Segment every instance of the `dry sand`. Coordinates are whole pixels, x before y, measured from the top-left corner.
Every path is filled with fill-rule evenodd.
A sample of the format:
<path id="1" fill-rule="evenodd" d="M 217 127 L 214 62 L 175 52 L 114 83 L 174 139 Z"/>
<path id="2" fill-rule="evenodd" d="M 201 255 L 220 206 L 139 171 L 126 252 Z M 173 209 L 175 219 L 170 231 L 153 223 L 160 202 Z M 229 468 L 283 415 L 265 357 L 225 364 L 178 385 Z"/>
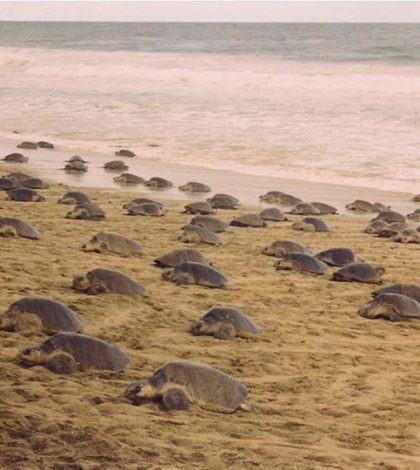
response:
<path id="1" fill-rule="evenodd" d="M 117 344 L 133 359 L 130 365 L 120 374 L 93 371 L 58 377 L 42 367 L 22 368 L 15 359 L 19 349 L 45 340 L 41 335 L 0 332 L 1 391 L 0 396 L 0 468 L 9 470 L 60 469 L 291 469 L 420 469 L 420 389 L 420 324 L 415 322 L 397 324 L 363 319 L 356 314 L 359 307 L 369 301 L 373 285 L 329 282 L 332 268 L 322 277 L 275 271 L 272 258 L 260 254 L 263 247 L 282 237 L 307 244 L 314 252 L 334 246 L 350 246 L 361 259 L 386 266 L 385 283 L 419 281 L 420 246 L 398 244 L 362 233 L 367 217 L 324 216 L 334 231 L 330 233 L 304 233 L 291 230 L 291 222 L 269 224 L 267 229 L 228 228 L 221 247 L 202 245 L 198 249 L 231 280 L 227 289 L 209 289 L 197 286 L 180 287 L 161 279 L 161 271 L 151 265 L 154 258 L 182 245 L 177 239 L 181 226 L 191 217 L 180 213 L 182 202 L 167 201 L 168 215 L 160 218 L 124 216 L 120 205 L 133 197 L 120 191 L 87 190 L 105 210 L 108 218 L 100 222 L 76 221 L 63 218 L 70 207 L 55 203 L 67 188 L 56 185 L 44 192 L 46 203 L 21 203 L 6 201 L 6 194 L 0 196 L 1 214 L 27 219 L 41 232 L 41 240 L 0 239 L 2 292 L 1 309 L 23 296 L 38 295 L 64 302 L 79 312 L 85 321 L 84 332 Z M 256 405 L 255 411 L 221 415 L 194 407 L 188 412 L 163 412 L 153 403 L 134 408 L 122 396 L 129 383 L 151 374 L 161 364 L 176 357 L 201 361 L 231 373 L 249 388 L 249 402 Z M 214 304 L 229 304 L 245 310 L 263 330 L 259 339 L 222 341 L 209 337 L 193 337 L 188 331 L 189 325 Z M 112 295 L 88 296 L 70 290 L 72 276 L 100 266 L 119 270 L 142 282 L 148 291 L 144 298 Z M 139 241 L 145 250 L 142 259 L 126 259 L 115 256 L 80 252 L 80 245 L 99 230 L 109 230 Z M 227 221 L 242 211 L 219 211 L 218 216 Z M 157 193 L 155 197 L 163 201 L 165 193 Z"/>

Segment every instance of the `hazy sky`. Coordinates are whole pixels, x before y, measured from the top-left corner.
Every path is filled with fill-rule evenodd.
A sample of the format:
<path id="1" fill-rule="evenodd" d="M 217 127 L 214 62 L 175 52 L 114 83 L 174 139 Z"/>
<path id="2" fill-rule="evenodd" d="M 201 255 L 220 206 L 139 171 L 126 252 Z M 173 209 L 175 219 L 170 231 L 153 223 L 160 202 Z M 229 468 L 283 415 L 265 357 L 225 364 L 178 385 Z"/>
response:
<path id="1" fill-rule="evenodd" d="M 170 1 L 64 1 L 60 2 L 48 1 L 0 1 L 0 20 L 79 21 L 227 21 L 240 22 L 244 21 L 267 22 L 344 22 L 420 22 L 420 2 L 416 1 L 312 1 Z"/>

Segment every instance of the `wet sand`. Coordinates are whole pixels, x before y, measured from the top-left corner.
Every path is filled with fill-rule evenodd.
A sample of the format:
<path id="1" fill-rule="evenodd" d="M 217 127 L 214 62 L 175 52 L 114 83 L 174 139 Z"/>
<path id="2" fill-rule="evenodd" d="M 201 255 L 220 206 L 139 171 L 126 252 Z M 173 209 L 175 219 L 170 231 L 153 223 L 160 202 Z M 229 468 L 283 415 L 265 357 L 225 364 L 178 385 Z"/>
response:
<path id="1" fill-rule="evenodd" d="M 155 193 L 155 198 L 167 202 L 168 214 L 160 218 L 124 216 L 120 206 L 134 195 L 123 190 L 85 189 L 108 214 L 101 222 L 76 221 L 63 218 L 70 207 L 55 203 L 68 187 L 55 185 L 44 192 L 46 203 L 21 203 L 6 201 L 6 194 L 0 194 L 1 213 L 29 221 L 41 232 L 41 240 L 0 239 L 2 292 L 1 309 L 23 296 L 38 295 L 61 301 L 78 311 L 85 321 L 84 332 L 116 344 L 132 358 L 131 364 L 120 374 L 93 371 L 66 376 L 54 375 L 42 367 L 22 368 L 15 359 L 19 349 L 46 340 L 42 335 L 0 332 L 2 384 L 0 396 L 0 467 L 9 470 L 58 469 L 279 469 L 418 469 L 420 464 L 419 345 L 420 324 L 365 320 L 357 315 L 358 308 L 369 301 L 374 285 L 329 282 L 333 268 L 321 277 L 274 271 L 273 258 L 262 255 L 260 250 L 276 239 L 287 238 L 306 244 L 315 252 L 340 245 L 352 248 L 360 259 L 385 266 L 384 283 L 418 282 L 420 246 L 398 244 L 362 233 L 369 217 L 323 216 L 333 230 L 329 233 L 304 233 L 291 230 L 291 222 L 271 223 L 264 229 L 230 228 L 221 236 L 224 242 L 219 248 L 200 244 L 199 249 L 230 281 L 227 289 L 209 289 L 197 286 L 180 287 L 161 279 L 161 270 L 152 266 L 153 258 L 185 245 L 177 240 L 181 226 L 191 217 L 181 213 L 184 202 L 166 199 L 166 192 Z M 255 405 L 255 411 L 221 415 L 194 407 L 188 412 L 164 412 L 154 403 L 133 407 L 123 397 L 124 389 L 135 380 L 149 375 L 161 364 L 177 357 L 205 362 L 235 376 L 249 388 L 248 402 Z M 190 324 L 214 304 L 228 304 L 245 310 L 263 330 L 259 338 L 222 341 L 209 337 L 193 337 L 188 331 Z M 70 290 L 72 276 L 99 267 L 106 267 L 122 271 L 145 285 L 147 296 L 130 298 L 116 295 L 88 296 Z M 101 229 L 116 232 L 142 243 L 145 256 L 136 260 L 79 251 L 80 245 Z M 218 216 L 227 221 L 251 208 L 246 206 L 237 211 L 219 211 Z M 3 174 L 13 167 L 1 165 Z M 205 173 L 200 181 L 208 181 Z"/>

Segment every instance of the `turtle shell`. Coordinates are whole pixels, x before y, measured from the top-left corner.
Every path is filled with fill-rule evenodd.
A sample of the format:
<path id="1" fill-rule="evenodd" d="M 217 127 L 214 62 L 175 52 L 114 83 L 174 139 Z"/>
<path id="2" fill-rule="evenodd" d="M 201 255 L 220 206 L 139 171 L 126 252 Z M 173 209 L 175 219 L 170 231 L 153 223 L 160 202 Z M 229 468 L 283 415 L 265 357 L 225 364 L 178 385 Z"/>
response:
<path id="1" fill-rule="evenodd" d="M 40 238 L 40 234 L 33 226 L 26 222 L 20 219 L 8 217 L 0 217 L 0 231 L 3 232 L 7 227 L 11 227 L 16 233 L 16 235 L 25 238 L 37 240 Z"/>
<path id="2" fill-rule="evenodd" d="M 313 226 L 316 232 L 329 232 L 331 231 L 328 225 L 321 219 L 313 217 L 304 217 L 301 222 L 304 224 L 308 224 Z"/>
<path id="3" fill-rule="evenodd" d="M 88 168 L 86 164 L 80 161 L 72 161 L 70 162 L 69 162 L 65 165 L 64 170 L 68 172 L 87 172 Z"/>
<path id="4" fill-rule="evenodd" d="M 420 303 L 420 286 L 415 284 L 406 284 L 398 283 L 390 286 L 378 289 L 374 291 L 372 295 L 375 297 L 383 293 L 394 293 L 404 295 L 410 297 Z"/>
<path id="5" fill-rule="evenodd" d="M 5 176 L 1 177 L 0 178 L 0 190 L 4 190 L 5 191 L 21 187 L 21 184 L 17 181 L 14 179 L 7 177 L 3 177 Z"/>
<path id="6" fill-rule="evenodd" d="M 173 268 L 176 272 L 189 274 L 193 279 L 196 284 L 205 286 L 210 287 L 224 287 L 228 281 L 225 276 L 215 269 L 211 267 L 201 263 L 195 262 L 185 262 Z"/>
<path id="7" fill-rule="evenodd" d="M 21 181 L 21 185 L 28 188 L 35 189 L 48 189 L 49 187 L 50 186 L 41 179 L 37 178 L 30 178 Z"/>
<path id="8" fill-rule="evenodd" d="M 225 194 L 217 194 L 210 198 L 206 200 L 211 204 L 213 208 L 224 209 L 236 209 L 239 205 L 239 200 L 232 196 Z"/>
<path id="9" fill-rule="evenodd" d="M 59 204 L 70 204 L 79 205 L 91 203 L 91 200 L 89 196 L 84 193 L 76 191 L 72 191 L 68 192 L 61 198 L 58 201 Z"/>
<path id="10" fill-rule="evenodd" d="M 265 221 L 257 214 L 244 214 L 232 220 L 230 223 L 231 226 L 242 227 L 255 227 L 253 228 L 262 227 L 266 227 L 267 225 Z"/>
<path id="11" fill-rule="evenodd" d="M 99 281 L 103 285 L 104 285 L 109 293 L 125 295 L 141 295 L 145 293 L 144 287 L 126 275 L 117 271 L 102 268 L 98 268 L 87 273 L 88 279 L 92 282 Z"/>
<path id="12" fill-rule="evenodd" d="M 276 221 L 278 222 L 283 221 L 287 221 L 288 220 L 284 214 L 276 207 L 271 207 L 273 208 L 267 208 L 263 210 L 259 213 L 259 216 L 262 220 L 267 221 Z"/>
<path id="13" fill-rule="evenodd" d="M 388 210 L 380 212 L 373 220 L 372 218 L 372 222 L 375 221 L 381 220 L 386 222 L 390 224 L 390 223 L 397 222 L 405 222 L 407 218 L 403 215 L 397 212 L 389 210 Z"/>
<path id="14" fill-rule="evenodd" d="M 37 193 L 35 190 L 27 188 L 18 188 L 7 191 L 10 200 L 22 202 L 40 202 L 45 201 L 45 198 Z"/>
<path id="15" fill-rule="evenodd" d="M 4 161 L 14 163 L 24 163 L 28 162 L 28 157 L 27 157 L 20 153 L 13 153 L 6 155 L 3 159 Z"/>
<path id="16" fill-rule="evenodd" d="M 270 256 L 281 257 L 289 253 L 301 253 L 310 255 L 311 253 L 309 249 L 302 245 L 296 242 L 288 240 L 278 240 L 274 242 L 269 246 L 263 249 L 262 253 Z"/>
<path id="17" fill-rule="evenodd" d="M 40 141 L 36 143 L 37 147 L 47 149 L 53 149 L 54 147 L 55 146 L 51 143 L 46 141 Z"/>
<path id="18" fill-rule="evenodd" d="M 119 160 L 114 160 L 106 163 L 105 163 L 104 167 L 105 169 L 114 170 L 128 170 L 128 166 L 123 161 Z"/>
<path id="19" fill-rule="evenodd" d="M 225 231 L 228 226 L 227 223 L 219 219 L 209 216 L 198 215 L 191 219 L 189 225 L 197 225 L 207 229 L 208 230 L 215 233 L 220 233 Z"/>
<path id="20" fill-rule="evenodd" d="M 173 183 L 170 181 L 164 178 L 158 177 L 152 177 L 151 179 L 145 182 L 145 185 L 152 188 L 160 189 L 164 189 L 168 188 L 173 187 Z"/>
<path id="21" fill-rule="evenodd" d="M 314 206 L 311 204 L 302 202 L 297 204 L 289 211 L 290 214 L 299 215 L 319 215 L 320 213 L 319 209 L 318 209 Z"/>
<path id="22" fill-rule="evenodd" d="M 80 220 L 100 220 L 105 219 L 106 215 L 102 208 L 94 204 L 90 203 L 82 203 L 84 204 L 79 204 L 74 207 L 73 210 L 66 214 L 66 218 Z"/>
<path id="23" fill-rule="evenodd" d="M 191 261 L 206 264 L 208 264 L 200 252 L 194 249 L 186 248 L 188 249 L 176 249 L 154 260 L 154 264 L 158 267 L 163 268 L 175 267 L 182 263 Z"/>
<path id="24" fill-rule="evenodd" d="M 127 215 L 131 215 L 136 216 L 134 215 L 147 216 L 161 216 L 165 215 L 165 210 L 157 204 L 153 203 L 144 203 L 140 204 L 130 203 L 125 205 L 125 209 L 126 209 L 128 213 Z"/>
<path id="25" fill-rule="evenodd" d="M 221 322 L 228 322 L 232 324 L 238 336 L 255 336 L 260 334 L 260 330 L 251 319 L 250 317 L 240 310 L 235 308 L 222 306 L 214 306 L 202 316 L 200 320 L 210 325 Z"/>
<path id="26" fill-rule="evenodd" d="M 306 254 L 300 253 L 290 253 L 284 255 L 281 259 L 276 262 L 276 268 L 281 269 L 283 261 L 290 261 L 294 269 L 300 272 L 306 272 L 312 274 L 321 275 L 328 269 L 328 265 L 314 257 Z"/>
<path id="27" fill-rule="evenodd" d="M 190 214 L 195 214 L 206 215 L 215 213 L 215 211 L 209 202 L 201 201 L 199 202 L 195 202 L 187 204 L 184 208 L 184 212 Z"/>
<path id="28" fill-rule="evenodd" d="M 188 243 L 192 241 L 194 242 L 198 241 L 207 244 L 214 245 L 218 245 L 222 244 L 222 240 L 218 236 L 218 235 L 203 227 L 196 225 L 191 225 L 189 224 L 182 227 L 184 233 L 180 236 L 180 240 Z"/>
<path id="29" fill-rule="evenodd" d="M 375 267 L 367 263 L 352 263 L 345 266 L 333 274 L 332 280 L 339 281 L 350 282 L 373 283 L 380 283 L 380 275 Z"/>
<path id="30" fill-rule="evenodd" d="M 81 247 L 82 251 L 93 251 L 101 253 L 105 251 L 123 256 L 140 256 L 143 251 L 141 246 L 137 242 L 117 234 L 109 232 L 99 232 L 93 236 L 90 240 Z"/>
<path id="31" fill-rule="evenodd" d="M 259 198 L 261 202 L 274 203 L 285 206 L 294 206 L 303 201 L 301 199 L 289 194 L 283 192 L 277 191 L 268 191 L 265 195 L 261 195 Z"/>
<path id="32" fill-rule="evenodd" d="M 392 321 L 396 321 L 407 320 L 411 318 L 420 319 L 420 303 L 409 297 L 400 294 L 392 293 L 382 293 L 374 298 L 369 304 L 359 309 L 359 315 L 368 318 L 386 318 Z"/>
<path id="33" fill-rule="evenodd" d="M 316 258 L 331 266 L 339 266 L 341 267 L 351 263 L 355 263 L 355 258 L 354 254 L 352 250 L 348 248 L 344 248 L 338 247 L 340 248 L 332 248 L 321 252 L 315 255 Z"/>
<path id="34" fill-rule="evenodd" d="M 24 149 L 37 149 L 37 144 L 33 142 L 31 142 L 25 141 L 17 145 L 17 148 Z"/>
<path id="35" fill-rule="evenodd" d="M 122 174 L 118 176 L 113 178 L 114 181 L 118 183 L 131 184 L 142 184 L 146 181 L 142 177 L 129 173 L 122 173 Z"/>
<path id="36" fill-rule="evenodd" d="M 126 209 L 128 205 L 129 204 L 138 204 L 136 205 L 148 203 L 157 205 L 158 206 L 162 209 L 164 208 L 164 204 L 155 200 L 154 200 L 147 198 L 135 198 L 129 203 L 123 205 L 123 209 Z"/>
<path id="37" fill-rule="evenodd" d="M 317 208 L 318 209 L 320 214 L 323 215 L 331 214 L 334 215 L 338 213 L 338 211 L 335 207 L 325 203 L 319 202 L 311 202 L 311 205 Z"/>
<path id="38" fill-rule="evenodd" d="M 202 183 L 194 182 L 189 182 L 186 184 L 181 186 L 180 185 L 178 189 L 182 191 L 191 192 L 210 192 L 211 188 L 208 186 Z"/>
<path id="39" fill-rule="evenodd" d="M 136 155 L 134 152 L 128 149 L 121 149 L 115 152 L 116 157 L 117 156 L 128 157 L 135 157 Z"/>

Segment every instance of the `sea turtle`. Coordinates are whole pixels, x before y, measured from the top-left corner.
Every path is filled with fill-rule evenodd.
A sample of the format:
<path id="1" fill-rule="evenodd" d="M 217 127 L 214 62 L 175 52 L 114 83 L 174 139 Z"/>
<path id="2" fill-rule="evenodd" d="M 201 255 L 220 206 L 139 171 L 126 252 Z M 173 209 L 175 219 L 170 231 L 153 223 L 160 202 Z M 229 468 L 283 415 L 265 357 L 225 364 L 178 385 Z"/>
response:
<path id="1" fill-rule="evenodd" d="M 355 262 L 355 257 L 352 249 L 339 247 L 340 248 L 334 248 L 328 249 L 319 253 L 315 255 L 316 258 L 322 261 L 330 266 L 337 266 L 342 267 L 348 264 Z"/>
<path id="2" fill-rule="evenodd" d="M 420 319 L 420 303 L 413 299 L 404 295 L 392 293 L 383 293 L 374 298 L 370 303 L 365 306 L 360 308 L 358 313 L 363 317 L 368 318 L 384 318 L 393 321 L 402 321 L 412 319 Z"/>
<path id="3" fill-rule="evenodd" d="M 412 198 L 413 203 L 414 202 L 420 202 L 420 194 L 417 195 Z"/>
<path id="4" fill-rule="evenodd" d="M 46 199 L 36 191 L 32 189 L 26 188 L 18 188 L 12 189 L 7 191 L 9 201 L 10 200 L 22 202 L 42 202 Z"/>
<path id="5" fill-rule="evenodd" d="M 287 213 L 297 215 L 319 215 L 320 213 L 319 209 L 318 209 L 314 206 L 311 204 L 302 202 L 297 204 Z"/>
<path id="6" fill-rule="evenodd" d="M 301 253 L 291 253 L 283 255 L 280 259 L 275 261 L 274 265 L 277 270 L 295 270 L 301 273 L 308 273 L 316 275 L 321 275 L 328 269 L 328 265 L 313 256 Z"/>
<path id="7" fill-rule="evenodd" d="M 95 221 L 105 219 L 106 215 L 103 209 L 96 205 L 92 203 L 83 203 L 75 206 L 71 211 L 66 214 L 65 218 L 71 219 L 82 220 L 90 220 Z"/>
<path id="8" fill-rule="evenodd" d="M 213 208 L 220 209 L 237 209 L 239 206 L 239 200 L 234 197 L 227 194 L 217 194 L 212 197 L 206 200 L 212 205 Z"/>
<path id="9" fill-rule="evenodd" d="M 205 228 L 215 233 L 219 233 L 223 232 L 227 229 L 228 225 L 227 223 L 219 219 L 210 216 L 206 216 L 198 215 L 191 219 L 192 220 L 188 223 L 192 225 L 197 225 Z"/>
<path id="10" fill-rule="evenodd" d="M 127 184 L 143 184 L 145 181 L 145 179 L 139 176 L 133 174 L 127 173 L 122 173 L 122 174 L 118 176 L 113 178 L 114 181 L 118 183 Z"/>
<path id="11" fill-rule="evenodd" d="M 32 189 L 47 189 L 49 188 L 49 184 L 48 184 L 41 179 L 37 178 L 27 178 L 29 179 L 19 181 L 21 182 L 19 183 L 24 187 Z"/>
<path id="12" fill-rule="evenodd" d="M 388 209 L 387 207 L 380 203 L 372 203 L 362 200 L 358 200 L 358 199 L 350 203 L 345 206 L 347 210 L 350 210 L 358 212 L 366 213 L 371 212 L 380 212 Z"/>
<path id="13" fill-rule="evenodd" d="M 338 213 L 338 209 L 328 204 L 320 202 L 311 202 L 311 205 L 315 207 L 319 210 L 321 215 L 325 215 L 330 214 L 334 215 Z"/>
<path id="14" fill-rule="evenodd" d="M 91 203 L 91 201 L 90 197 L 86 194 L 81 192 L 75 191 L 71 191 L 69 192 L 68 192 L 61 198 L 57 201 L 59 204 L 76 205 L 86 204 Z"/>
<path id="15" fill-rule="evenodd" d="M 17 145 L 17 148 L 22 149 L 37 149 L 37 147 L 38 147 L 36 143 L 27 141 L 25 141 Z"/>
<path id="16" fill-rule="evenodd" d="M 289 194 L 283 192 L 277 191 L 270 191 L 265 194 L 260 196 L 259 199 L 261 202 L 274 203 L 285 206 L 294 206 L 303 201 L 301 199 Z"/>
<path id="17" fill-rule="evenodd" d="M 389 223 L 397 222 L 401 222 L 401 223 L 406 221 L 406 217 L 403 215 L 397 212 L 391 210 L 387 210 L 385 211 L 381 211 L 373 220 L 372 218 L 372 222 L 375 221 L 381 220 L 386 222 Z"/>
<path id="18" fill-rule="evenodd" d="M 134 405 L 140 405 L 147 401 L 159 401 L 165 410 L 187 410 L 192 403 L 206 410 L 222 413 L 232 413 L 239 409 L 247 409 L 243 403 L 247 396 L 247 388 L 233 377 L 219 370 L 201 363 L 184 360 L 175 360 L 166 363 L 155 372 L 152 377 L 135 382 L 126 390 L 125 395 Z"/>
<path id="19" fill-rule="evenodd" d="M 128 149 L 121 149 L 115 152 L 116 157 L 117 156 L 122 157 L 135 157 L 136 155 L 134 152 Z"/>
<path id="20" fill-rule="evenodd" d="M 20 153 L 13 153 L 6 155 L 3 159 L 3 161 L 14 163 L 27 163 L 29 159 L 27 157 Z"/>
<path id="21" fill-rule="evenodd" d="M 182 227 L 183 233 L 179 238 L 180 241 L 187 243 L 203 243 L 213 245 L 218 245 L 222 244 L 222 241 L 217 234 L 203 227 L 196 225 L 192 225 L 188 224 Z"/>
<path id="22" fill-rule="evenodd" d="M 311 232 L 329 232 L 331 231 L 327 224 L 323 220 L 312 217 L 305 217 L 301 221 L 293 223 L 291 227 L 295 230 L 299 230 Z"/>
<path id="23" fill-rule="evenodd" d="M 414 229 L 405 229 L 400 232 L 396 234 L 391 237 L 391 240 L 395 242 L 406 243 L 413 243 L 420 244 L 420 232 L 419 232 Z"/>
<path id="24" fill-rule="evenodd" d="M 136 242 L 120 235 L 115 233 L 107 232 L 102 231 L 94 235 L 91 239 L 81 246 L 81 250 L 87 252 L 110 253 L 116 254 L 120 256 L 127 257 L 131 256 L 140 257 L 143 252 L 142 247 Z"/>
<path id="25" fill-rule="evenodd" d="M 53 149 L 54 147 L 55 146 L 51 143 L 46 141 L 39 141 L 36 143 L 37 147 L 45 149 Z"/>
<path id="26" fill-rule="evenodd" d="M 240 227 L 251 227 L 255 228 L 262 227 L 266 227 L 267 223 L 257 214 L 251 213 L 247 213 L 249 214 L 244 214 L 233 219 L 230 223 L 231 226 Z"/>
<path id="27" fill-rule="evenodd" d="M 20 181 L 32 178 L 32 176 L 25 173 L 19 172 L 11 172 L 7 175 L 6 175 L 7 177 L 13 179 L 17 181 Z"/>
<path id="28" fill-rule="evenodd" d="M 359 263 L 355 262 L 357 263 L 352 263 L 345 266 L 340 269 L 333 274 L 332 280 L 336 281 L 347 282 L 354 282 L 367 283 L 378 284 L 382 283 L 381 277 L 385 270 L 382 266 L 373 266 L 368 263 Z"/>
<path id="29" fill-rule="evenodd" d="M 265 221 L 274 221 L 278 222 L 282 221 L 286 221 L 288 220 L 284 214 L 276 207 L 271 207 L 263 210 L 258 214 L 261 219 Z"/>
<path id="30" fill-rule="evenodd" d="M 420 302 L 420 285 L 410 284 L 397 283 L 390 286 L 381 288 L 376 290 L 372 293 L 372 296 L 375 297 L 381 294 L 386 293 L 394 293 L 404 295 L 414 299 L 418 302 Z"/>
<path id="31" fill-rule="evenodd" d="M 200 252 L 194 249 L 187 248 L 185 249 L 176 249 L 154 260 L 154 265 L 160 268 L 170 268 L 178 266 L 180 264 L 187 262 L 195 262 L 203 264 L 209 264 L 204 258 Z"/>
<path id="32" fill-rule="evenodd" d="M 130 203 L 123 205 L 127 211 L 127 215 L 136 216 L 138 215 L 143 216 L 163 216 L 166 214 L 166 210 L 160 206 L 154 203 L 143 203 L 141 204 Z"/>
<path id="33" fill-rule="evenodd" d="M 403 222 L 394 222 L 389 224 L 388 224 L 383 228 L 382 229 L 377 231 L 377 236 L 383 238 L 390 238 L 408 227 L 407 223 Z"/>
<path id="34" fill-rule="evenodd" d="M 410 212 L 407 216 L 407 219 L 411 220 L 415 222 L 420 222 L 420 209 L 416 209 L 416 210 L 411 213 Z"/>
<path id="35" fill-rule="evenodd" d="M 87 161 L 85 161 L 82 157 L 78 155 L 75 155 L 73 156 L 68 160 L 65 162 L 76 162 L 87 163 Z"/>
<path id="36" fill-rule="evenodd" d="M 217 211 L 211 206 L 211 204 L 205 201 L 201 201 L 197 202 L 193 202 L 188 204 L 184 206 L 184 211 L 182 212 L 189 214 L 195 214 L 206 215 L 213 214 Z"/>
<path id="37" fill-rule="evenodd" d="M 175 282 L 179 285 L 197 284 L 208 287 L 219 288 L 225 287 L 228 281 L 225 276 L 215 269 L 202 263 L 194 262 L 185 262 L 171 269 L 165 270 L 162 274 L 162 278 L 169 281 Z"/>
<path id="38" fill-rule="evenodd" d="M 170 181 L 164 178 L 160 177 L 152 177 L 151 179 L 145 182 L 145 186 L 155 189 L 166 189 L 172 187 L 173 187 L 173 183 Z"/>
<path id="39" fill-rule="evenodd" d="M 0 190 L 2 190 L 6 191 L 11 189 L 15 189 L 21 187 L 21 186 L 20 182 L 14 179 L 7 177 L 4 176 L 0 177 Z"/>
<path id="40" fill-rule="evenodd" d="M 19 358 L 26 366 L 43 365 L 52 372 L 62 374 L 67 374 L 79 371 L 84 371 L 91 368 L 101 370 L 108 370 L 116 372 L 121 371 L 129 362 L 129 358 L 116 346 L 105 342 L 97 338 L 81 334 L 70 332 L 59 332 L 47 339 L 45 342 L 38 346 L 23 349 L 19 354 Z"/>
<path id="41" fill-rule="evenodd" d="M 123 171 L 128 170 L 129 167 L 123 161 L 119 160 L 114 160 L 105 163 L 104 168 L 108 170 L 112 170 Z"/>
<path id="42" fill-rule="evenodd" d="M 73 280 L 72 289 L 83 292 L 89 295 L 94 295 L 104 293 L 127 295 L 141 295 L 145 293 L 144 287 L 123 273 L 103 268 L 98 268 L 89 272 L 84 276 L 74 276 Z"/>
<path id="43" fill-rule="evenodd" d="M 17 218 L 5 217 L 0 217 L 0 236 L 6 237 L 15 236 L 36 240 L 40 239 L 40 234 L 33 226 L 26 222 L 22 220 Z"/>
<path id="44" fill-rule="evenodd" d="M 135 198 L 129 203 L 124 204 L 122 207 L 123 209 L 127 209 L 128 205 L 131 204 L 140 204 L 149 203 L 158 205 L 162 210 L 164 208 L 164 204 L 155 200 L 154 200 L 147 198 Z"/>
<path id="45" fill-rule="evenodd" d="M 59 331 L 68 331 L 77 332 L 81 329 L 83 322 L 78 314 L 62 303 L 45 298 L 37 297 L 25 297 L 13 303 L 7 308 L 6 312 L 0 315 L 0 330 L 16 331 L 31 330 L 48 334 L 53 334 Z"/>
<path id="46" fill-rule="evenodd" d="M 209 192 L 212 190 L 209 186 L 202 183 L 196 182 L 189 182 L 186 184 L 178 187 L 179 190 L 189 192 L 201 192 L 199 193 L 205 192 Z"/>
<path id="47" fill-rule="evenodd" d="M 386 228 L 389 224 L 387 222 L 380 220 L 376 220 L 378 221 L 371 222 L 364 230 L 365 233 L 372 234 L 377 234 L 382 230 Z"/>
<path id="48" fill-rule="evenodd" d="M 64 169 L 66 172 L 83 173 L 88 171 L 88 168 L 86 164 L 82 162 L 78 161 L 71 161 L 73 162 L 69 162 L 65 165 Z"/>
<path id="49" fill-rule="evenodd" d="M 277 240 L 267 247 L 262 250 L 263 254 L 271 256 L 280 257 L 284 256 L 285 254 L 294 253 L 301 253 L 311 255 L 310 250 L 306 247 L 296 242 L 288 240 Z"/>
<path id="50" fill-rule="evenodd" d="M 191 326 L 191 332 L 195 335 L 212 335 L 219 339 L 228 339 L 236 337 L 240 337 L 245 338 L 259 335 L 260 330 L 251 319 L 250 317 L 240 310 L 235 308 L 223 306 L 215 306 L 209 310 L 197 321 Z"/>

